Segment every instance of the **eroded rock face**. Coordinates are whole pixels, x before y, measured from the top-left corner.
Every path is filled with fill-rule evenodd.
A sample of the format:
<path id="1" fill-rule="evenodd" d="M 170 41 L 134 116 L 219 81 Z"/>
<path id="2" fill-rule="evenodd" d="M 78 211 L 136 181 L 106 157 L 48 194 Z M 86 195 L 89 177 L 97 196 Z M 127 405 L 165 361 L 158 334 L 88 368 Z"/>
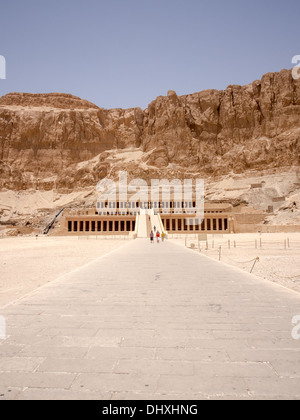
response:
<path id="1" fill-rule="evenodd" d="M 49 95 L 10 94 L 0 98 L 0 172 L 1 176 L 0 187 L 12 189 L 40 188 L 52 189 L 56 186 L 67 187 L 91 185 L 95 182 L 93 174 L 83 174 L 73 168 L 70 175 L 68 169 L 82 161 L 87 161 L 108 150 L 140 145 L 140 135 L 142 131 L 143 115 L 142 110 L 105 110 L 70 95 L 53 94 Z M 99 162 L 99 175 L 106 173 L 103 165 Z"/>
<path id="2" fill-rule="evenodd" d="M 85 187 L 94 185 L 100 179 L 115 173 L 116 169 L 128 170 L 134 175 L 150 177 L 152 170 L 166 177 L 176 175 L 183 176 L 186 170 L 203 175 L 218 175 L 233 172 L 240 173 L 249 169 L 263 169 L 299 165 L 300 147 L 300 81 L 293 80 L 291 71 L 284 70 L 279 73 L 267 73 L 262 79 L 246 86 L 230 86 L 224 91 L 209 90 L 180 97 L 173 91 L 169 91 L 166 97 L 159 97 L 143 111 L 139 108 L 106 110 L 74 96 L 65 94 L 44 94 L 40 95 L 13 93 L 0 98 L 0 188 L 19 189 L 37 188 L 44 189 Z M 139 147 L 144 153 L 142 164 L 135 162 L 114 165 L 114 161 L 108 158 L 107 151 Z M 80 166 L 81 162 L 92 161 L 93 164 Z"/>
<path id="3" fill-rule="evenodd" d="M 97 109 L 99 108 L 95 105 L 78 97 L 68 94 L 59 93 L 41 94 L 15 93 L 11 93 L 0 98 L 0 106 L 4 105 L 9 106 L 15 106 L 27 108 L 30 107 L 41 107 L 63 109 Z"/>
<path id="4" fill-rule="evenodd" d="M 167 152 L 170 162 L 188 166 L 205 174 L 239 172 L 252 168 L 259 169 L 273 168 L 285 165 L 299 165 L 300 145 L 300 82 L 292 79 L 291 71 L 283 70 L 282 72 L 266 74 L 261 81 L 256 81 L 246 86 L 230 86 L 224 91 L 209 90 L 178 98 L 174 92 L 169 92 L 168 97 L 160 97 L 148 107 L 143 138 L 143 147 L 148 151 L 154 148 L 164 148 Z"/>

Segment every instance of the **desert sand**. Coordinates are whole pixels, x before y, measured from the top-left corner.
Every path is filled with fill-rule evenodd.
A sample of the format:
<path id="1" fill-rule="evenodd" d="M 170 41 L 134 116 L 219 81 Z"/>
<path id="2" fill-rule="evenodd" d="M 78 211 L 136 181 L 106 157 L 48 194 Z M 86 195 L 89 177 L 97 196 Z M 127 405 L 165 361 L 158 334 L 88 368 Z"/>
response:
<path id="1" fill-rule="evenodd" d="M 0 267 L 1 271 L 0 282 L 0 307 L 19 299 L 28 293 L 49 282 L 82 266 L 124 245 L 129 241 L 120 239 L 115 240 L 97 239 L 90 237 L 90 239 L 73 237 L 69 238 L 47 237 L 28 237 L 21 238 L 16 238 L 0 239 Z"/>
<path id="2" fill-rule="evenodd" d="M 180 239 L 169 239 L 173 242 L 191 249 L 195 247 L 194 252 L 200 252 L 210 258 L 219 260 L 223 263 L 239 268 L 249 273 L 253 267 L 252 273 L 257 276 L 266 280 L 273 282 L 300 293 L 300 233 L 277 233 L 275 234 L 248 234 L 218 235 L 208 235 L 208 250 L 206 242 L 200 242 L 200 251 L 198 247 L 198 241 L 196 238 Z M 255 263 L 256 257 L 260 259 Z M 221 248 L 221 259 L 220 256 L 220 246 Z"/>

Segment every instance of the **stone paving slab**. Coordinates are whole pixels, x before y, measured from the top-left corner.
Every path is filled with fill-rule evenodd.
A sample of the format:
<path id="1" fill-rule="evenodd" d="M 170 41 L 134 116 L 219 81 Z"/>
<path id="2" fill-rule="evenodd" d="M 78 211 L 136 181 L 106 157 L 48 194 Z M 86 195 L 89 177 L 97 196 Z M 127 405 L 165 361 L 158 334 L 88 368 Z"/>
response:
<path id="1" fill-rule="evenodd" d="M 292 338 L 292 318 L 300 313 L 300 295 L 294 292 L 205 257 L 172 243 L 150 245 L 149 240 L 136 240 L 117 250 L 40 288 L 16 302 L 0 310 L 7 323 L 7 339 L 0 341 L 0 399 L 105 399 L 122 400 L 135 399 L 158 400 L 179 399 L 183 400 L 228 399 L 300 399 L 300 342 Z"/>

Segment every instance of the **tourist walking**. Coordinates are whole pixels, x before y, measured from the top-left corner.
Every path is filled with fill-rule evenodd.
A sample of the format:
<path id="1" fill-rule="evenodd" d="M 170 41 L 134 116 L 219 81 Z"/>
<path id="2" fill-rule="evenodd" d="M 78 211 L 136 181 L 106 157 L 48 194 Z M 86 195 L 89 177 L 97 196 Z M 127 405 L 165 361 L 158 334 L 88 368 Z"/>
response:
<path id="1" fill-rule="evenodd" d="M 158 244 L 160 241 L 160 233 L 158 230 L 156 234 L 157 242 Z"/>
<path id="2" fill-rule="evenodd" d="M 151 231 L 150 236 L 150 242 L 153 243 L 154 243 L 154 235 L 153 231 Z"/>
<path id="3" fill-rule="evenodd" d="M 154 226 L 154 233 L 156 233 L 156 226 Z"/>
<path id="4" fill-rule="evenodd" d="M 164 232 L 163 231 L 161 235 L 162 241 L 163 242 L 164 242 L 165 236 Z"/>

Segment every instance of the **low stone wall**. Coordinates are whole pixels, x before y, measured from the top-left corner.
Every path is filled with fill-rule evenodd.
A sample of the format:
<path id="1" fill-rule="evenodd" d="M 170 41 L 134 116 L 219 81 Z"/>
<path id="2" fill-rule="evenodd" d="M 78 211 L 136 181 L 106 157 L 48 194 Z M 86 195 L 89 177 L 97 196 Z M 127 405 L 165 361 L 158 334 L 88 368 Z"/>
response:
<path id="1" fill-rule="evenodd" d="M 256 233 L 259 231 L 263 233 L 293 233 L 300 232 L 300 225 L 261 225 L 241 224 L 237 224 L 235 228 L 235 233 Z"/>
<path id="2" fill-rule="evenodd" d="M 254 214 L 248 213 L 236 213 L 234 216 L 235 220 L 235 224 L 238 226 L 239 225 L 258 225 L 262 223 L 264 221 L 267 216 L 267 214 L 265 213 L 252 213 Z"/>
<path id="3" fill-rule="evenodd" d="M 300 225 L 263 225 L 260 230 L 264 233 L 289 233 L 300 232 Z"/>

